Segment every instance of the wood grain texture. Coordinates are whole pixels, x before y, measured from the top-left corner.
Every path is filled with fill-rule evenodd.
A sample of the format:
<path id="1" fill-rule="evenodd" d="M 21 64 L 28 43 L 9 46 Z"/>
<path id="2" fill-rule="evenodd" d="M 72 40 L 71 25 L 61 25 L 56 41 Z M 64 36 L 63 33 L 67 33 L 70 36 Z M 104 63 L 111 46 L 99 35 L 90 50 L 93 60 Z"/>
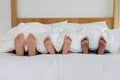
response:
<path id="1" fill-rule="evenodd" d="M 58 22 L 68 20 L 68 22 L 77 23 L 87 23 L 99 21 L 106 21 L 108 26 L 110 26 L 108 27 L 112 29 L 113 27 L 113 18 L 18 18 L 17 22 L 18 20 L 17 24 L 18 24 L 22 22 L 26 22 L 24 23 L 29 22 L 38 22 L 46 24 Z"/>
<path id="2" fill-rule="evenodd" d="M 114 23 L 113 28 L 118 28 L 119 24 L 119 0 L 114 0 L 114 15 L 113 13 L 114 19 Z"/>
<path id="3" fill-rule="evenodd" d="M 119 24 L 119 28 L 120 26 L 120 0 L 119 1 L 119 22 L 118 20 Z"/>
<path id="4" fill-rule="evenodd" d="M 11 16 L 12 22 L 12 26 L 16 26 L 17 24 L 17 4 L 16 0 L 11 0 Z"/>

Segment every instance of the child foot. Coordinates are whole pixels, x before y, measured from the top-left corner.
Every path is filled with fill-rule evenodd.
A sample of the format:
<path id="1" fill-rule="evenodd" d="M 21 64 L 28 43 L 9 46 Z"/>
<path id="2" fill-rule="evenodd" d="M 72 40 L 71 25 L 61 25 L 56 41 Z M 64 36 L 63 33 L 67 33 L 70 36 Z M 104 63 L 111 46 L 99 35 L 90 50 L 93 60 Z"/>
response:
<path id="1" fill-rule="evenodd" d="M 103 37 L 100 37 L 99 42 L 98 50 L 98 54 L 100 54 L 100 55 L 104 54 L 105 49 L 106 45 L 106 42 Z"/>
<path id="2" fill-rule="evenodd" d="M 26 43 L 28 46 L 28 54 L 29 56 L 33 56 L 37 54 L 36 47 L 36 40 L 33 34 L 30 33 L 28 36 L 27 41 L 26 39 Z"/>
<path id="3" fill-rule="evenodd" d="M 63 49 L 62 50 L 62 54 L 67 54 L 69 51 L 72 40 L 71 39 L 69 36 L 65 35 L 64 40 Z"/>
<path id="4" fill-rule="evenodd" d="M 44 44 L 46 48 L 50 54 L 55 54 L 56 52 L 54 47 L 51 41 L 49 36 L 45 38 L 44 43 Z"/>
<path id="5" fill-rule="evenodd" d="M 90 38 L 86 37 L 84 38 L 83 38 L 81 42 L 82 52 L 84 54 L 88 54 L 89 46 L 89 39 Z"/>
<path id="6" fill-rule="evenodd" d="M 14 41 L 15 49 L 17 55 L 20 56 L 24 56 L 24 42 L 25 44 L 24 34 L 22 33 L 20 34 L 18 34 Z"/>

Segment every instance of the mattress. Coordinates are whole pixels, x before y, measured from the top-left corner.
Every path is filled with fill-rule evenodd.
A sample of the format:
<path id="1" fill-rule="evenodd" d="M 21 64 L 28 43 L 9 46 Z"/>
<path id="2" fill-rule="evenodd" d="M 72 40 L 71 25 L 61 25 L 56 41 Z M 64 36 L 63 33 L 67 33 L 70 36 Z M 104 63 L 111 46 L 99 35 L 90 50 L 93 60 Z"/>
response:
<path id="1" fill-rule="evenodd" d="M 55 55 L 45 54 L 34 56 L 28 57 L 30 56 L 16 56 L 15 54 L 11 53 L 0 53 L 0 80 L 120 80 L 120 54 L 108 54 L 104 55 L 88 54 L 72 53 L 64 55 L 59 54 Z"/>

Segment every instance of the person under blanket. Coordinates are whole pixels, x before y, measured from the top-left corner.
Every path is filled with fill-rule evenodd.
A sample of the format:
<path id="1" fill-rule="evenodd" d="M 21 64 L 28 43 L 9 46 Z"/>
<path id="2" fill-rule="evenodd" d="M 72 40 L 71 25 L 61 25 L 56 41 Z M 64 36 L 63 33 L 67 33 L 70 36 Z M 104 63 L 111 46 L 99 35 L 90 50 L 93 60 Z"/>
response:
<path id="1" fill-rule="evenodd" d="M 71 52 L 70 49 L 70 48 L 72 41 L 70 37 L 66 35 L 65 34 L 63 47 L 61 52 L 62 54 L 66 54 L 70 52 Z M 57 53 L 50 39 L 50 37 L 47 37 L 44 42 L 47 49 L 50 54 L 54 54 Z M 84 37 L 81 42 L 82 53 L 85 54 L 87 54 L 89 50 L 89 38 L 88 37 Z M 103 54 L 106 46 L 106 42 L 103 37 L 100 37 L 99 41 L 98 54 Z"/>
<path id="2" fill-rule="evenodd" d="M 15 50 L 16 54 L 20 56 L 24 56 L 24 45 L 26 44 L 28 47 L 28 55 L 31 56 L 36 55 L 37 54 L 36 47 L 36 40 L 33 34 L 30 33 L 25 41 L 24 35 L 25 34 L 21 33 L 17 35 L 14 41 Z"/>
<path id="3" fill-rule="evenodd" d="M 61 52 L 63 54 L 65 54 L 69 52 L 70 46 L 72 41 L 70 37 L 66 35 L 65 34 L 63 46 Z M 54 54 L 57 53 L 51 41 L 49 35 L 44 41 L 46 49 L 47 49 L 50 54 Z"/>
<path id="4" fill-rule="evenodd" d="M 28 47 L 28 54 L 29 56 L 33 56 L 37 54 L 36 44 L 36 40 L 35 36 L 31 33 L 29 34 L 26 40 L 25 41 L 24 35 L 25 34 L 21 33 L 17 35 L 14 41 L 15 50 L 16 54 L 20 56 L 24 56 L 24 45 L 26 44 Z M 50 54 L 56 54 L 55 48 L 54 47 L 49 36 L 47 36 L 44 41 L 44 44 L 46 48 Z M 64 43 L 63 48 L 61 53 L 63 54 L 68 53 L 71 43 L 71 40 L 69 36 L 65 35 L 64 39 Z"/>
<path id="5" fill-rule="evenodd" d="M 104 52 L 106 47 L 106 42 L 104 38 L 103 37 L 102 35 L 99 40 L 98 46 L 98 50 L 97 53 L 101 55 L 105 53 Z M 89 50 L 89 38 L 87 37 L 85 37 L 82 41 L 81 43 L 82 51 L 84 54 L 87 54 Z"/>
<path id="6" fill-rule="evenodd" d="M 26 44 L 28 47 L 28 55 L 31 56 L 38 54 L 37 53 L 36 44 L 36 40 L 35 36 L 31 33 L 29 34 L 26 40 L 25 41 L 24 35 L 25 34 L 21 33 L 19 34 L 18 34 L 14 41 L 15 48 L 16 54 L 20 56 L 24 56 L 24 45 Z M 65 34 L 63 46 L 61 52 L 63 54 L 67 54 L 69 52 L 72 41 L 70 37 L 66 35 Z M 44 44 L 46 48 L 50 54 L 56 54 L 56 51 L 53 45 L 49 36 L 47 36 L 44 41 Z M 86 37 L 82 39 L 81 44 L 82 52 L 83 54 L 87 54 L 89 50 L 89 39 L 90 38 Z M 103 37 L 100 37 L 99 41 L 98 45 L 99 43 L 98 50 L 98 54 L 103 54 L 106 46 L 106 42 Z"/>

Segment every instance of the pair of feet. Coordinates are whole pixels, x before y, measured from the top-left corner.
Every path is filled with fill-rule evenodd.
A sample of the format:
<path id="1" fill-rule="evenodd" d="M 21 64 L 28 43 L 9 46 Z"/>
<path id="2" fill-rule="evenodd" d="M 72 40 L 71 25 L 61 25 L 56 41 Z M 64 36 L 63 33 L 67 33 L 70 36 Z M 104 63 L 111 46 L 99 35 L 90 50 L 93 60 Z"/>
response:
<path id="1" fill-rule="evenodd" d="M 20 56 L 24 56 L 24 45 L 26 44 L 28 47 L 28 54 L 29 56 L 33 56 L 37 54 L 36 47 L 36 40 L 33 34 L 30 33 L 28 36 L 28 37 L 25 41 L 24 35 L 25 34 L 22 33 L 18 34 L 14 41 L 15 48 L 16 52 L 16 54 Z M 53 45 L 49 36 L 45 38 L 44 43 L 44 44 L 46 48 L 50 54 L 56 54 L 56 51 Z M 68 53 L 71 43 L 71 40 L 69 36 L 65 35 L 63 49 L 62 50 L 62 54 L 64 54 Z"/>
<path id="2" fill-rule="evenodd" d="M 36 40 L 33 34 L 30 33 L 28 36 L 28 37 L 25 41 L 24 35 L 25 34 L 21 33 L 19 34 L 18 34 L 14 41 L 15 48 L 16 54 L 20 56 L 24 56 L 24 45 L 26 44 L 28 47 L 28 55 L 31 56 L 36 55 L 37 54 L 36 49 Z"/>
<path id="3" fill-rule="evenodd" d="M 63 47 L 62 48 L 62 52 L 60 53 L 64 54 L 67 54 L 69 51 L 72 40 L 71 39 L 69 36 L 65 35 L 64 40 Z M 44 44 L 46 48 L 50 54 L 56 54 L 56 51 L 53 45 L 49 36 L 44 40 Z"/>
<path id="4" fill-rule="evenodd" d="M 104 54 L 105 48 L 106 46 L 106 42 L 102 36 L 101 36 L 99 40 L 98 46 L 99 44 L 98 48 L 98 52 L 97 53 L 101 55 Z M 89 50 L 89 39 L 90 38 L 86 37 L 82 40 L 81 45 L 83 54 L 87 54 Z"/>

